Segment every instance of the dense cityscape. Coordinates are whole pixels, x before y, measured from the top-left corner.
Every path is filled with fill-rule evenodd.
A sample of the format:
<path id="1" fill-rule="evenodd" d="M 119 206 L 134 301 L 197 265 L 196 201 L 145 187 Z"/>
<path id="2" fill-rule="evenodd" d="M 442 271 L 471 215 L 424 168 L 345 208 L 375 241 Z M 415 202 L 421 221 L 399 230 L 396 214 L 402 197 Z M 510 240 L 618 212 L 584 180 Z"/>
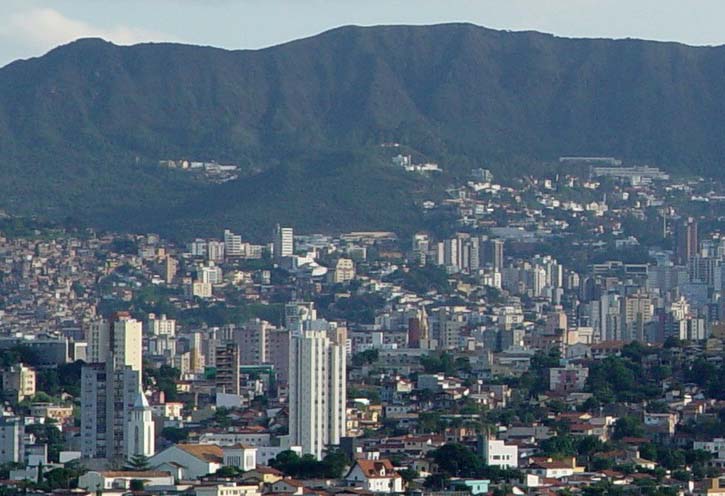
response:
<path id="1" fill-rule="evenodd" d="M 362 496 L 387 493 L 427 496 L 720 495 L 725 459 L 725 211 L 723 182 L 666 173 L 657 167 L 628 165 L 612 157 L 561 157 L 553 173 L 500 180 L 488 169 L 479 168 L 446 189 L 446 198 L 421 201 L 418 207 L 431 228 L 411 235 L 387 231 L 300 233 L 292 225 L 278 225 L 260 242 L 227 228 L 215 238 L 172 240 L 153 233 L 106 232 L 8 215 L 0 220 L 0 360 L 4 414 L 0 418 L 0 494 L 128 494 L 226 496 Z M 413 164 L 409 156 L 397 155 L 390 164 L 412 174 L 439 175 L 438 164 Z"/>

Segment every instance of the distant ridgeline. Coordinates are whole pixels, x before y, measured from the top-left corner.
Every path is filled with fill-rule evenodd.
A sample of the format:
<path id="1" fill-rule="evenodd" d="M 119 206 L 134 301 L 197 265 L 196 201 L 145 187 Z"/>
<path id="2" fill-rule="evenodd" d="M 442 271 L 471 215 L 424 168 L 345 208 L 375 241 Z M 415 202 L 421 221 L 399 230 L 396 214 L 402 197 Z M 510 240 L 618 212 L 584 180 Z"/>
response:
<path id="1" fill-rule="evenodd" d="M 84 39 L 58 48 L 41 57 L 15 62 L 0 69 L 0 208 L 16 215 L 41 215 L 60 220 L 70 217 L 100 228 L 151 230 L 182 236 L 232 227 L 251 233 L 267 233 L 277 221 L 315 230 L 356 229 L 414 230 L 423 219 L 416 202 L 430 201 L 450 183 L 483 166 L 499 177 L 528 175 L 573 154 L 622 157 L 627 164 L 655 164 L 664 171 L 638 170 L 626 173 L 641 178 L 677 173 L 724 177 L 725 148 L 725 49 L 635 40 L 565 39 L 534 32 L 502 32 L 465 24 L 427 26 L 346 27 L 264 50 L 227 50 L 167 43 L 118 46 L 96 39 Z M 597 163 L 596 167 L 621 167 L 619 163 Z M 399 155 L 398 166 L 391 166 L 392 155 Z M 382 157 L 385 142 L 392 154 Z M 214 157 L 217 162 L 203 162 L 201 157 Z M 137 168 L 137 163 L 163 165 Z"/>

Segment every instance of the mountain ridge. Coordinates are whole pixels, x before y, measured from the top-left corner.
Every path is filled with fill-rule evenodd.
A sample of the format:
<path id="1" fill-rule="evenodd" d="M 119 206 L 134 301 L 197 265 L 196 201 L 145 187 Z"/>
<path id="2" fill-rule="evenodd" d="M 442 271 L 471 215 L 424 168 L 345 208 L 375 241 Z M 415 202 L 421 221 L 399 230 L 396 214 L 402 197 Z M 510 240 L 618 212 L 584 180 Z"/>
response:
<path id="1" fill-rule="evenodd" d="M 425 26 L 341 27 L 318 35 L 256 50 L 230 50 L 173 43 L 147 43 L 124 47 L 98 39 L 84 39 L 56 48 L 41 57 L 14 62 L 0 69 L 0 170 L 7 179 L 0 187 L 0 208 L 19 212 L 77 216 L 94 225 L 115 225 L 105 219 L 121 216 L 124 208 L 158 210 L 168 219 L 188 217 L 190 191 L 230 191 L 229 187 L 202 186 L 181 175 L 151 167 L 163 159 L 187 158 L 240 164 L 242 175 L 231 191 L 247 191 L 244 183 L 254 180 L 251 171 L 276 171 L 312 151 L 331 158 L 339 150 L 370 150 L 381 142 L 398 141 L 441 163 L 447 177 L 462 177 L 471 167 L 486 166 L 498 173 L 526 172 L 561 155 L 614 155 L 631 162 L 647 162 L 675 172 L 723 176 L 725 120 L 725 47 L 694 47 L 673 42 L 567 38 L 531 31 L 516 32 L 498 31 L 465 23 Z M 233 227 L 266 229 L 271 219 L 229 219 Z M 374 154 L 353 155 L 361 168 L 381 161 Z M 139 214 L 139 228 L 155 228 L 146 218 Z M 246 209 L 248 200 L 241 194 L 234 205 Z M 374 174 L 398 173 L 375 165 Z M 305 161 L 303 169 L 311 173 L 316 165 Z M 335 200 L 325 210 L 334 215 Z M 410 197 L 404 210 L 410 213 Z"/>

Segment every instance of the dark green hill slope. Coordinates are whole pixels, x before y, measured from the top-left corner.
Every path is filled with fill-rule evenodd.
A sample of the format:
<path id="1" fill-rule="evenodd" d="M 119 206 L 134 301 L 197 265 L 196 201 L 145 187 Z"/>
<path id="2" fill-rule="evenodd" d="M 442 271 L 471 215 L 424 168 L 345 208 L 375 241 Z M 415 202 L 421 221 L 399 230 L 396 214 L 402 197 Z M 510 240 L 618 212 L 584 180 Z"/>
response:
<path id="1" fill-rule="evenodd" d="M 253 212 L 302 213 L 310 198 L 294 190 L 320 194 L 320 186 L 339 191 L 346 178 L 315 177 L 309 162 L 293 181 L 285 180 L 286 163 L 320 150 L 357 150 L 385 141 L 398 140 L 440 161 L 449 172 L 463 172 L 472 166 L 484 164 L 496 170 L 570 154 L 605 154 L 654 163 L 673 170 L 723 176 L 722 158 L 725 152 L 725 49 L 633 40 L 595 40 L 565 39 L 532 32 L 501 32 L 464 24 L 430 26 L 346 27 L 276 47 L 254 51 L 231 51 L 173 44 L 145 44 L 124 48 L 91 38 L 58 48 L 39 58 L 12 63 L 0 70 L 0 208 L 47 213 L 55 217 L 71 215 L 104 226 L 133 222 L 138 229 L 155 228 L 154 218 L 267 229 L 267 220 Z M 187 176 L 140 165 L 178 157 L 231 162 L 268 172 L 224 186 L 201 186 Z M 317 204 L 323 217 L 309 226 L 346 227 L 336 220 L 335 209 L 355 213 L 362 226 L 373 227 L 391 214 L 326 192 Z M 387 168 L 375 166 L 366 172 L 355 170 L 375 192 L 388 198 L 409 197 L 411 185 L 390 186 Z M 280 195 L 273 206 L 254 203 L 265 199 L 259 188 L 273 188 L 269 196 Z M 226 210 L 251 212 L 246 216 L 219 213 Z M 363 160 L 358 165 L 365 168 L 375 161 Z"/>

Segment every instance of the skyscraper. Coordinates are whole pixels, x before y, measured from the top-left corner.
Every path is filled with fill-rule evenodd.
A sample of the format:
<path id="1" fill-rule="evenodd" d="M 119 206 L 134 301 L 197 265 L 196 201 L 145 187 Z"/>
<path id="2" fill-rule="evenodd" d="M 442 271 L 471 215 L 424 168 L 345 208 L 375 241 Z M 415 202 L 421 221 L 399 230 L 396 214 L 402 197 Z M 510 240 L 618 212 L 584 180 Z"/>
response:
<path id="1" fill-rule="evenodd" d="M 125 312 L 119 312 L 110 320 L 102 320 L 94 323 L 91 327 L 89 346 L 89 359 L 93 362 L 82 367 L 81 382 L 81 451 L 84 457 L 93 458 L 119 459 L 129 455 L 129 427 L 134 403 L 141 392 L 142 364 L 142 325 Z"/>
<path id="2" fill-rule="evenodd" d="M 286 383 L 288 379 L 290 335 L 289 330 L 273 328 L 266 320 L 254 319 L 245 323 L 243 327 L 235 330 L 234 339 L 240 349 L 240 365 L 256 365 L 269 364 L 273 365 L 279 382 Z"/>
<path id="3" fill-rule="evenodd" d="M 0 415 L 0 464 L 18 463 L 22 464 L 25 463 L 25 445 L 24 438 L 25 434 L 23 418 L 21 417 Z"/>
<path id="4" fill-rule="evenodd" d="M 88 337 L 88 363 L 105 363 L 111 358 L 116 361 L 116 365 L 127 365 L 140 373 L 142 368 L 142 323 L 132 318 L 128 312 L 116 312 L 110 320 L 102 319 L 92 323 L 90 327 L 90 333 Z"/>
<path id="5" fill-rule="evenodd" d="M 293 228 L 287 227 L 281 227 L 278 223 L 275 228 L 274 237 L 274 243 L 273 247 L 274 253 L 274 257 L 278 259 L 280 258 L 292 256 L 294 253 L 294 237 Z"/>
<path id="6" fill-rule="evenodd" d="M 169 255 L 166 255 L 164 262 L 164 279 L 166 284 L 171 284 L 176 276 L 178 269 L 178 261 Z"/>
<path id="7" fill-rule="evenodd" d="M 495 270 L 499 272 L 502 271 L 504 263 L 504 241 L 499 239 L 493 239 L 488 241 L 487 251 L 488 259 L 488 263 L 490 263 Z"/>
<path id="8" fill-rule="evenodd" d="M 675 233 L 675 247 L 676 261 L 678 265 L 686 265 L 691 257 L 697 255 L 699 247 L 698 236 L 698 222 L 690 216 L 686 219 L 682 219 L 676 224 Z"/>
<path id="9" fill-rule="evenodd" d="M 230 343 L 216 348 L 216 388 L 218 393 L 234 394 L 237 395 L 240 393 L 240 357 L 238 344 Z"/>
<path id="10" fill-rule="evenodd" d="M 334 332 L 332 338 L 327 330 L 307 330 L 292 338 L 290 346 L 289 387 L 289 430 L 291 443 L 302 447 L 303 453 L 309 453 L 320 459 L 326 446 L 339 444 L 340 437 L 345 435 L 346 417 L 346 364 L 345 343 L 338 342 L 342 334 Z"/>
<path id="11" fill-rule="evenodd" d="M 224 251 L 227 257 L 238 257 L 242 255 L 242 243 L 241 236 L 235 234 L 228 229 L 224 231 Z"/>

